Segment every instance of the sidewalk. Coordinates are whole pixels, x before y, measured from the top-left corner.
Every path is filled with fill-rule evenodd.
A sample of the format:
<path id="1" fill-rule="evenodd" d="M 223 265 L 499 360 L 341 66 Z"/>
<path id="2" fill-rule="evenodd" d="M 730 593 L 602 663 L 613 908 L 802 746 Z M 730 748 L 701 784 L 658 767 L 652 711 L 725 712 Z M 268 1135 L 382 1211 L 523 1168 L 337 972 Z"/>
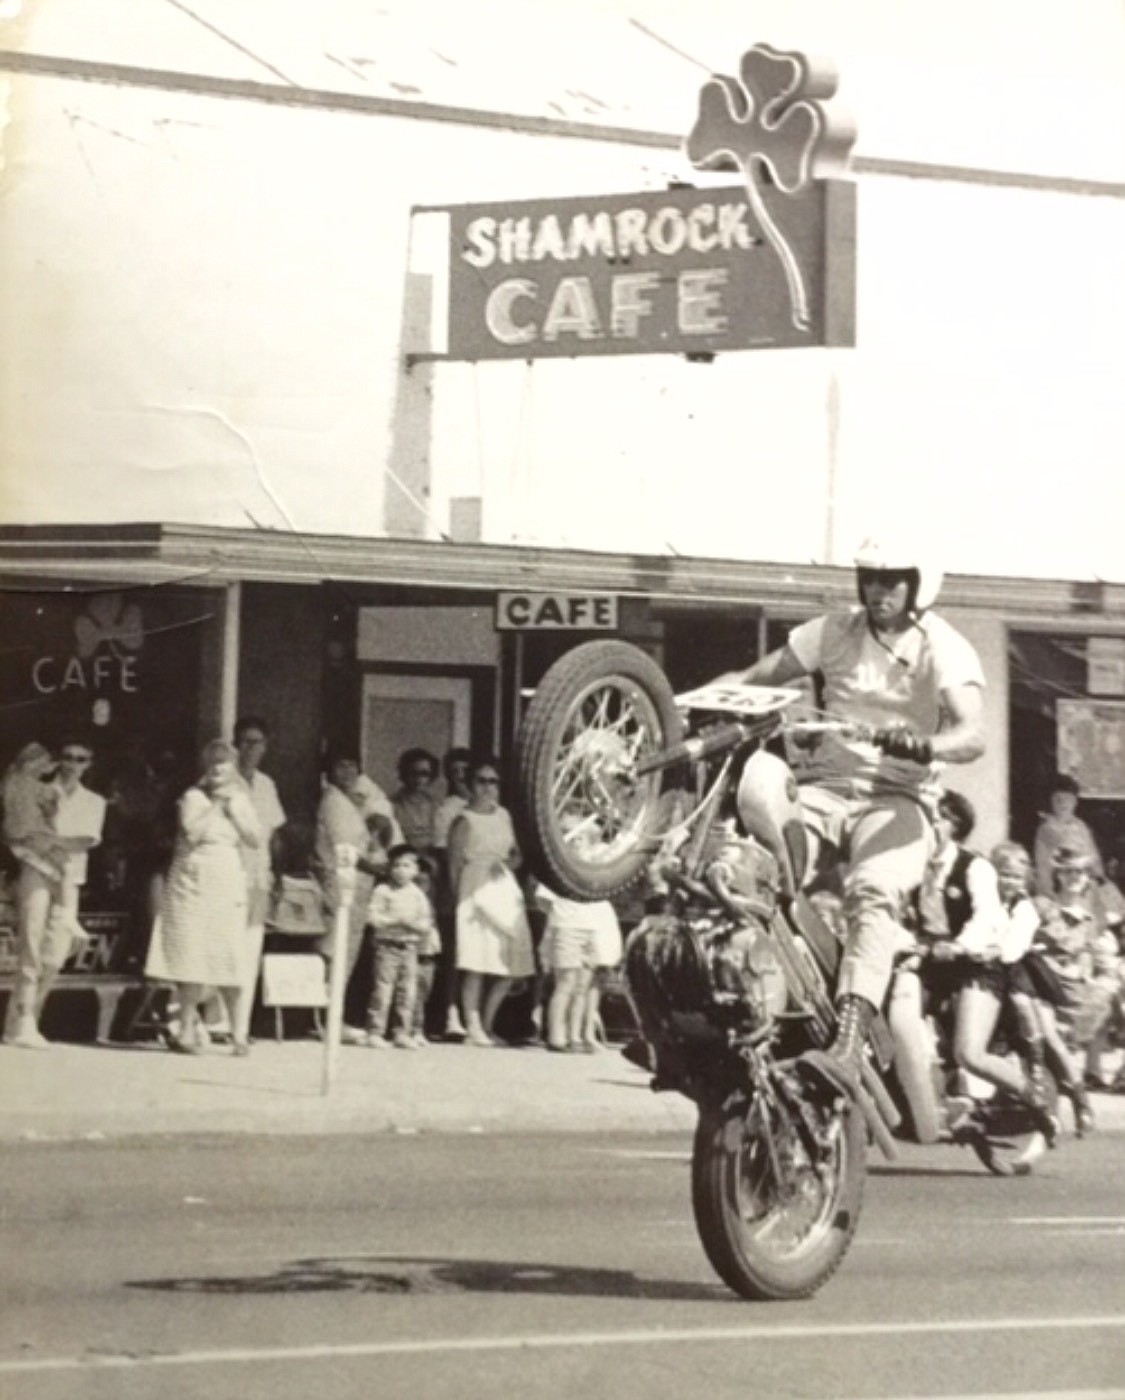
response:
<path id="1" fill-rule="evenodd" d="M 615 1047 L 593 1054 L 555 1055 L 540 1048 L 482 1049 L 442 1042 L 414 1052 L 341 1046 L 331 1092 L 322 1094 L 323 1046 L 311 1040 L 256 1041 L 248 1058 L 236 1059 L 222 1046 L 195 1057 L 175 1055 L 154 1044 L 108 1045 L 56 1044 L 43 1053 L 0 1047 L 0 1140 L 190 1133 L 322 1134 L 379 1132 L 608 1131 L 657 1131 L 692 1128 L 695 1109 L 679 1095 L 651 1093 L 648 1075 L 625 1061 Z"/>
<path id="2" fill-rule="evenodd" d="M 396 1132 L 631 1131 L 692 1130 L 695 1108 L 678 1094 L 650 1092 L 647 1074 L 627 1063 L 614 1047 L 592 1055 L 555 1055 L 538 1048 L 482 1049 L 440 1043 L 412 1053 L 342 1046 L 338 1054 L 336 1079 L 328 1096 L 321 1093 L 323 1048 L 314 1040 L 276 1042 L 264 1039 L 242 1060 L 217 1047 L 198 1057 L 175 1056 L 155 1045 L 56 1045 L 43 1053 L 0 1047 L 0 1141 L 206 1133 L 319 1134 Z M 1125 1096 L 1094 1095 L 1098 1131 L 1125 1131 Z M 1064 1128 L 1070 1130 L 1069 1110 L 1064 1108 Z"/>

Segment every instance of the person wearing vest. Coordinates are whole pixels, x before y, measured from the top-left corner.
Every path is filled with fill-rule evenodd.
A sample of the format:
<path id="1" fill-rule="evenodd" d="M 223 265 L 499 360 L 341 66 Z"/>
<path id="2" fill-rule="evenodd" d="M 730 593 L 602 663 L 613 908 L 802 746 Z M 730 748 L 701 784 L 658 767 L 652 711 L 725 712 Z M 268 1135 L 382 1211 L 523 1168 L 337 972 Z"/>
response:
<path id="1" fill-rule="evenodd" d="M 952 1012 L 952 1003 L 964 980 L 964 966 L 957 954 L 985 947 L 993 940 L 1002 912 L 996 872 L 990 861 L 965 845 L 976 824 L 976 813 L 970 801 L 960 792 L 946 789 L 939 799 L 934 823 L 936 846 L 917 896 L 917 918 L 920 941 L 930 952 L 922 972 L 925 1012 L 936 1015 Z"/>
<path id="2" fill-rule="evenodd" d="M 959 792 L 947 789 L 939 797 L 934 819 L 935 849 L 912 903 L 917 942 L 923 955 L 906 959 L 896 969 L 886 1011 L 895 1049 L 896 1066 L 920 1142 L 937 1139 L 923 1134 L 925 1123 L 937 1124 L 941 1116 L 929 1073 L 919 1066 L 919 1044 L 930 1044 L 929 1034 L 919 1035 L 927 1018 L 932 1019 L 952 1053 L 959 992 L 972 965 L 963 955 L 963 947 L 986 946 L 994 937 L 1002 912 L 995 871 L 989 861 L 965 845 L 977 820 L 971 802 Z"/>
<path id="3" fill-rule="evenodd" d="M 798 1065 L 832 1090 L 856 1097 L 868 1028 L 889 987 L 895 951 L 910 939 L 901 923 L 909 898 L 921 883 L 935 843 L 931 821 L 939 764 L 971 762 L 983 753 L 983 669 L 973 646 L 947 622 L 931 613 L 943 577 L 909 549 L 889 550 L 869 541 L 855 560 L 859 607 L 831 611 L 793 628 L 784 646 L 721 681 L 783 686 L 803 677 L 817 677 L 827 714 L 856 725 L 855 735 L 840 731 L 823 734 L 801 776 L 801 805 L 811 840 L 844 866 L 845 947 L 837 989 L 838 1028 L 832 1046 L 807 1052 Z"/>

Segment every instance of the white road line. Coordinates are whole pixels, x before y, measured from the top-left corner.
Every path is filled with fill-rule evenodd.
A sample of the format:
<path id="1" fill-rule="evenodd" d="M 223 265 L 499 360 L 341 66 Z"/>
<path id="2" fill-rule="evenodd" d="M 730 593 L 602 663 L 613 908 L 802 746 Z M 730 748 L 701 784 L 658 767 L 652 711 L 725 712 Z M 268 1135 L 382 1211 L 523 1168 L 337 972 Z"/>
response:
<path id="1" fill-rule="evenodd" d="M 680 1150 L 616 1149 L 595 1149 L 590 1150 L 597 1155 L 637 1160 L 669 1160 L 690 1163 L 692 1159 L 691 1153 Z"/>
<path id="2" fill-rule="evenodd" d="M 1111 1389 L 1050 1391 L 1038 1392 L 1020 1392 L 1019 1400 L 1123 1400 L 1125 1396 L 1125 1388 Z M 939 1400 L 1011 1400 L 1011 1392 L 983 1392 L 971 1394 L 949 1395 L 942 1393 Z M 907 1397 L 900 1397 L 900 1400 L 936 1400 L 932 1394 Z"/>
<path id="3" fill-rule="evenodd" d="M 662 1329 L 391 1341 L 293 1347 L 238 1348 L 171 1353 L 125 1354 L 92 1354 L 78 1356 L 0 1361 L 0 1375 L 42 1372 L 196 1366 L 380 1356 L 644 1346 L 674 1343 L 759 1341 L 773 1343 L 858 1337 L 1064 1331 L 1125 1330 L 1125 1314 L 1061 1318 L 1009 1318 L 887 1323 L 844 1323 L 784 1327 L 757 1325 L 738 1328 Z"/>
<path id="4" fill-rule="evenodd" d="M 1053 1216 L 1031 1217 L 1008 1217 L 1009 1223 L 1021 1225 L 1060 1225 L 1064 1226 L 1079 1225 L 1125 1225 L 1125 1216 Z"/>

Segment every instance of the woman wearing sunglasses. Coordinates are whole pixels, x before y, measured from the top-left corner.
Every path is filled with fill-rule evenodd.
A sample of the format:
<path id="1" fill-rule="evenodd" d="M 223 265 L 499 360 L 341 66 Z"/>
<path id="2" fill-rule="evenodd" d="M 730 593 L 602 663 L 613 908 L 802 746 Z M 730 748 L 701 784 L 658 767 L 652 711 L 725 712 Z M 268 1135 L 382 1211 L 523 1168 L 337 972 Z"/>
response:
<path id="1" fill-rule="evenodd" d="M 533 976 L 535 969 L 530 930 L 522 890 L 513 872 L 521 858 L 510 814 L 499 802 L 500 775 L 496 762 L 488 758 L 471 764 L 468 803 L 450 827 L 448 842 L 450 876 L 457 903 L 456 924 L 457 968 L 462 976 L 462 1004 L 467 1044 L 483 1047 L 502 1044 L 493 1031 L 496 1015 L 517 980 Z"/>

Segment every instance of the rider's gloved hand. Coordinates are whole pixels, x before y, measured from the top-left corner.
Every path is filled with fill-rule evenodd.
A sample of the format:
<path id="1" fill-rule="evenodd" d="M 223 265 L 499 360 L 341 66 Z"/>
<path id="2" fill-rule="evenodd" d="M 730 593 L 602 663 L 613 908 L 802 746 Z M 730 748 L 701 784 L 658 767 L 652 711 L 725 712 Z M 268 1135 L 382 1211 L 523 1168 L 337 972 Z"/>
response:
<path id="1" fill-rule="evenodd" d="M 933 761 L 933 751 L 931 741 L 915 733 L 904 725 L 890 728 L 877 729 L 871 737 L 871 742 L 889 757 L 927 765 Z"/>

